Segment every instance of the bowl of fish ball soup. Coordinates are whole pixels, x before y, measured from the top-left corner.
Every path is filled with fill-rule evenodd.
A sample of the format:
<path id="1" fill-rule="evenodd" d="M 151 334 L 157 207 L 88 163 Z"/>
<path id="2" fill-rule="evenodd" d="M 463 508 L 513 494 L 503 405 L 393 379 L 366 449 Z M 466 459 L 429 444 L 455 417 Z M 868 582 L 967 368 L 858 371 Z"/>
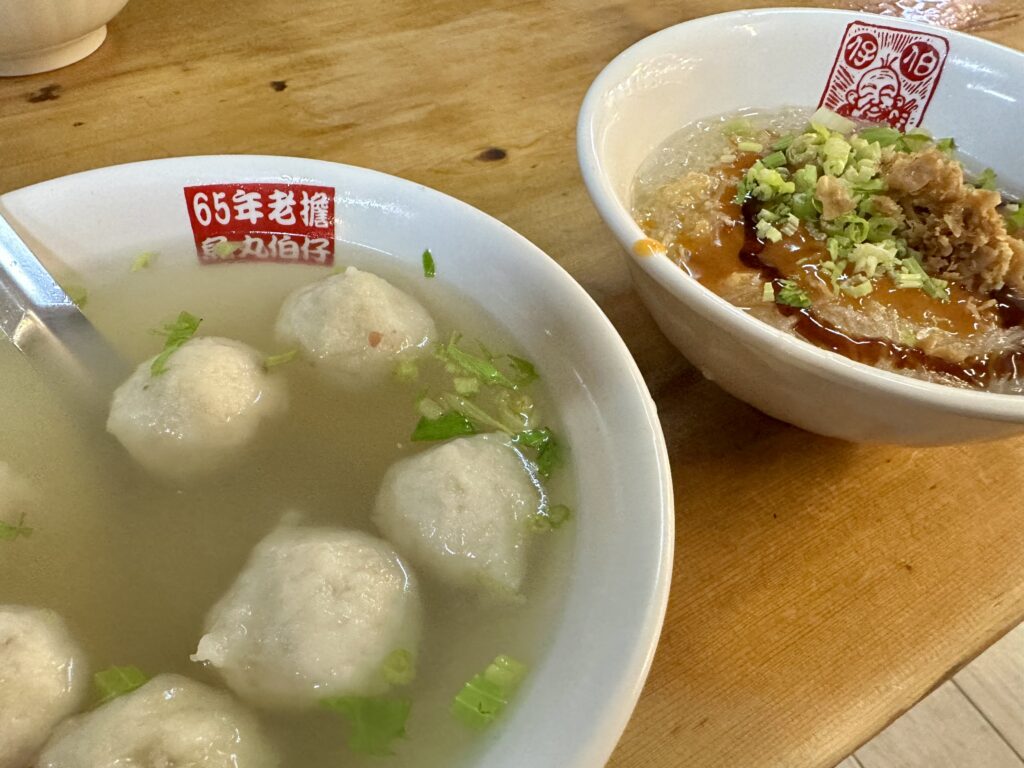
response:
<path id="1" fill-rule="evenodd" d="M 653 403 L 622 340 L 585 292 L 548 256 L 496 220 L 439 192 L 373 171 L 311 160 L 235 156 L 170 159 L 95 170 L 12 192 L 0 198 L 1 210 L 125 363 L 97 415 L 68 395 L 77 380 L 48 376 L 7 338 L 0 339 L 0 431 L 0 768 L 95 768 L 101 766 L 248 768 L 593 766 L 605 762 L 632 711 L 653 655 L 666 605 L 673 543 L 673 503 L 665 446 Z"/>

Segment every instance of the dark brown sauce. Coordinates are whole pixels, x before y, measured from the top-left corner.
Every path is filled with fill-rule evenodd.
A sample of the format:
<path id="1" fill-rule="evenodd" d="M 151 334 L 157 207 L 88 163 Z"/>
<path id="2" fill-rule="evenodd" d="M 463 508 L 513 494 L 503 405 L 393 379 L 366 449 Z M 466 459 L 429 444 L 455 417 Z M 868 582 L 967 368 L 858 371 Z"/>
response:
<path id="1" fill-rule="evenodd" d="M 1017 376 L 1024 366 L 1024 350 L 992 356 L 987 355 L 968 359 L 960 364 L 929 354 L 918 348 L 884 339 L 863 337 L 847 333 L 820 317 L 810 308 L 796 308 L 776 303 L 777 310 L 784 315 L 796 317 L 794 331 L 806 340 L 856 361 L 872 365 L 887 361 L 896 369 L 918 369 L 948 375 L 976 388 L 986 388 L 993 380 Z M 765 280 L 771 282 L 777 291 L 785 275 L 775 266 L 761 259 L 766 246 L 756 235 L 756 217 L 758 206 L 755 200 L 747 200 L 742 208 L 744 238 L 738 254 L 740 262 L 746 267 L 759 270 Z M 1024 319 L 1024 298 L 1008 295 L 997 299 L 1001 319 L 1011 322 L 1004 327 L 1019 326 Z"/>

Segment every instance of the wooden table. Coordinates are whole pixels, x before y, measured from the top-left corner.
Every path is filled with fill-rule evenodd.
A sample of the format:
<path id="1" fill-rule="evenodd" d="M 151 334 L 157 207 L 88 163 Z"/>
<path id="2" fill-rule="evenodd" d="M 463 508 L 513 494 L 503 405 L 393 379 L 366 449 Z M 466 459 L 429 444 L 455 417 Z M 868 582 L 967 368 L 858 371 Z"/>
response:
<path id="1" fill-rule="evenodd" d="M 59 72 L 0 81 L 0 192 L 79 170 L 140 159 L 203 153 L 288 153 L 368 166 L 419 181 L 468 201 L 522 232 L 568 269 L 609 314 L 632 350 L 658 402 L 671 454 L 679 507 L 674 587 L 661 646 L 641 703 L 611 763 L 614 768 L 829 768 L 1024 616 L 1024 441 L 933 450 L 863 447 L 816 437 L 765 417 L 705 381 L 660 335 L 631 288 L 617 245 L 595 213 L 578 176 L 573 138 L 576 112 L 587 85 L 612 55 L 662 26 L 740 6 L 728 0 L 628 3 L 603 0 L 360 3 L 323 0 L 133 0 L 110 27 L 110 40 L 90 59 Z M 1024 14 L 1017 0 L 866 0 L 833 5 L 899 13 L 957 27 L 1006 44 L 1024 47 Z"/>

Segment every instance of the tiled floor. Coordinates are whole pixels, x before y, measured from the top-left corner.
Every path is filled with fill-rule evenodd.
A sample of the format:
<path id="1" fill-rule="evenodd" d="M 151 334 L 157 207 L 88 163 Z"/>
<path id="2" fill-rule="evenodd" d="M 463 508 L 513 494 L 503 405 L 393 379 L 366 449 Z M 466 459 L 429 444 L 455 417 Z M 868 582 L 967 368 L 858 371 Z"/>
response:
<path id="1" fill-rule="evenodd" d="M 1024 768 L 1024 624 L 1009 634 L 836 768 Z"/>

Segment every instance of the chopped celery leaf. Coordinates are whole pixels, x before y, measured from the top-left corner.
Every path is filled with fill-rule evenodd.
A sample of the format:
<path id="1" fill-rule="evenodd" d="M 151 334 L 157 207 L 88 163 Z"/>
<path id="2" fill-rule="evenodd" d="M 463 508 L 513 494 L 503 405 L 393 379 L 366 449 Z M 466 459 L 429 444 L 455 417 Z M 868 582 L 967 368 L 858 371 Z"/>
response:
<path id="1" fill-rule="evenodd" d="M 115 666 L 95 673 L 93 677 L 94 685 L 97 695 L 97 704 L 102 705 L 122 695 L 132 692 L 148 682 L 148 676 L 135 666 L 127 666 L 121 667 Z"/>
<path id="2" fill-rule="evenodd" d="M 393 754 L 392 742 L 406 736 L 406 724 L 411 708 L 411 700 L 407 698 L 361 697 L 329 697 L 321 701 L 321 706 L 346 718 L 350 725 L 348 743 L 349 748 L 356 753 L 374 756 L 385 756 Z"/>
<path id="3" fill-rule="evenodd" d="M 186 311 L 182 311 L 175 322 L 163 325 L 163 329 L 153 332 L 167 336 L 163 350 L 151 363 L 151 372 L 153 376 L 159 375 L 167 371 L 167 362 L 171 355 L 187 342 L 196 332 L 202 320 Z"/>
<path id="4" fill-rule="evenodd" d="M 505 708 L 526 675 L 527 666 L 505 655 L 496 658 L 483 673 L 473 677 L 456 696 L 453 703 L 452 714 L 466 725 L 474 729 L 481 730 L 489 726 Z"/>
<path id="5" fill-rule="evenodd" d="M 387 683 L 394 685 L 407 685 L 415 679 L 415 661 L 412 653 L 404 649 L 395 649 L 385 659 L 382 666 L 382 675 Z"/>
<path id="6" fill-rule="evenodd" d="M 538 470 L 542 476 L 549 477 L 554 469 L 562 464 L 561 448 L 552 431 L 547 428 L 520 431 L 515 437 L 515 442 L 519 445 L 536 450 L 535 461 Z"/>
<path id="7" fill-rule="evenodd" d="M 435 277 L 436 271 L 436 266 L 431 250 L 427 249 L 423 251 L 422 260 L 424 275 L 427 278 L 431 278 Z"/>
<path id="8" fill-rule="evenodd" d="M 524 386 L 531 383 L 540 377 L 534 365 L 529 360 L 509 354 L 507 357 L 515 374 L 517 385 Z"/>
<path id="9" fill-rule="evenodd" d="M 275 367 L 286 364 L 294 360 L 297 356 L 299 351 L 296 347 L 282 353 L 265 357 L 264 362 L 264 368 L 268 370 Z"/>
<path id="10" fill-rule="evenodd" d="M 444 440 L 459 436 L 476 434 L 478 430 L 474 425 L 462 412 L 450 410 L 433 419 L 422 416 L 418 422 L 411 436 L 411 441 L 427 441 Z"/>
<path id="11" fill-rule="evenodd" d="M 448 344 L 439 346 L 438 356 L 444 361 L 470 375 L 481 379 L 484 383 L 513 389 L 517 386 L 489 360 L 466 352 L 457 346 L 458 337 L 454 335 Z"/>
<path id="12" fill-rule="evenodd" d="M 29 537 L 33 534 L 33 529 L 24 525 L 26 514 L 22 512 L 16 525 L 0 521 L 0 541 L 12 541 L 20 537 Z"/>
<path id="13" fill-rule="evenodd" d="M 557 529 L 566 523 L 572 516 L 570 508 L 563 504 L 557 504 L 552 506 L 546 510 L 535 515 L 531 519 L 530 525 L 533 530 L 539 532 L 545 532 Z"/>

